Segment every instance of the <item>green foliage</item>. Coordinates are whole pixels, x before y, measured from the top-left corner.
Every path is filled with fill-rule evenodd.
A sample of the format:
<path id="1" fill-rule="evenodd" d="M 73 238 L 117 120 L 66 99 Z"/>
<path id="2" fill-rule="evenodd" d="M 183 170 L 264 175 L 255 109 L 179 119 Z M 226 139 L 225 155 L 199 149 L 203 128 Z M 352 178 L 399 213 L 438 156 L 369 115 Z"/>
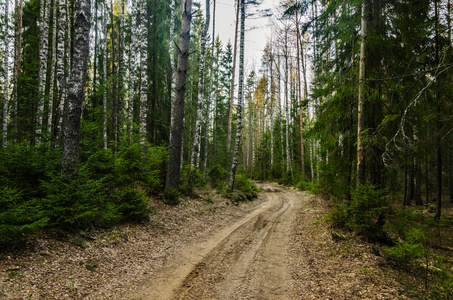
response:
<path id="1" fill-rule="evenodd" d="M 175 205 L 179 204 L 179 202 L 180 192 L 176 189 L 168 189 L 164 190 L 164 200 L 166 204 L 171 205 Z"/>
<path id="2" fill-rule="evenodd" d="M 234 185 L 234 188 L 244 193 L 255 193 L 259 191 L 259 190 L 255 183 L 252 182 L 246 175 L 240 174 L 236 174 Z"/>
<path id="3" fill-rule="evenodd" d="M 423 257 L 427 254 L 425 247 L 426 242 L 427 238 L 421 229 L 417 228 L 411 228 L 406 235 L 406 241 L 402 243 L 398 243 L 394 246 L 385 248 L 385 251 L 388 256 L 388 258 L 399 266 L 405 267 L 412 262 Z"/>
<path id="4" fill-rule="evenodd" d="M 192 168 L 190 165 L 185 165 L 181 172 L 180 183 L 180 184 L 179 188 L 181 193 L 190 197 L 196 196 L 195 195 L 194 187 L 195 188 L 200 188 L 205 186 L 206 182 L 203 174 L 200 170 Z"/>
<path id="5" fill-rule="evenodd" d="M 385 191 L 378 189 L 371 185 L 362 185 L 352 191 L 352 200 L 344 202 L 339 202 L 335 204 L 335 207 L 327 217 L 327 219 L 334 227 L 343 227 L 354 231 L 370 240 L 381 240 L 386 238 L 383 230 L 384 220 L 389 209 L 389 203 L 388 198 L 384 193 Z"/>
<path id="6" fill-rule="evenodd" d="M 23 143 L 0 150 L 0 230 L 0 243 L 9 243 L 23 239 L 41 229 L 63 232 L 88 229 L 99 226 L 106 227 L 125 221 L 139 221 L 147 217 L 150 211 L 143 189 L 154 193 L 162 191 L 165 166 L 167 159 L 167 151 L 162 147 L 149 147 L 144 157 L 142 153 L 143 147 L 138 143 L 126 143 L 119 145 L 117 152 L 107 149 L 100 149 L 95 151 L 80 163 L 77 172 L 69 177 L 62 176 L 60 172 L 61 159 L 59 154 L 49 145 L 43 142 L 39 148 Z"/>
<path id="7" fill-rule="evenodd" d="M 220 189 L 228 176 L 228 172 L 219 164 L 216 164 L 208 170 L 208 175 L 210 183 L 213 188 Z"/>

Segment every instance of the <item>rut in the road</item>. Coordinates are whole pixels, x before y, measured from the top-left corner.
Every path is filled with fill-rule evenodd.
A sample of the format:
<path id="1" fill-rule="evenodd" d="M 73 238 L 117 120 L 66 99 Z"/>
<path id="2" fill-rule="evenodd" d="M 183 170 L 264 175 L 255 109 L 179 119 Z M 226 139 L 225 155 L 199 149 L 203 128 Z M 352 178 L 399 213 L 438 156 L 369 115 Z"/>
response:
<path id="1" fill-rule="evenodd" d="M 260 196 L 264 203 L 238 221 L 218 230 L 207 239 L 197 241 L 174 255 L 166 271 L 156 275 L 152 281 L 138 294 L 133 295 L 128 299 L 289 299 L 288 293 L 290 278 L 288 267 L 289 258 L 288 249 L 290 234 L 296 212 L 300 209 L 302 201 L 301 195 L 285 189 L 276 189 L 274 184 L 264 184 Z"/>
<path id="2" fill-rule="evenodd" d="M 175 299 L 234 299 L 249 298 L 260 295 L 267 295 L 273 299 L 284 295 L 287 271 L 282 251 L 285 244 L 277 243 L 277 241 L 282 240 L 281 233 L 277 227 L 283 223 L 282 217 L 291 205 L 290 199 L 271 195 L 269 201 L 275 201 L 271 207 L 237 229 L 233 232 L 212 251 L 203 261 L 199 263 L 184 281 L 182 285 L 175 294 Z"/>

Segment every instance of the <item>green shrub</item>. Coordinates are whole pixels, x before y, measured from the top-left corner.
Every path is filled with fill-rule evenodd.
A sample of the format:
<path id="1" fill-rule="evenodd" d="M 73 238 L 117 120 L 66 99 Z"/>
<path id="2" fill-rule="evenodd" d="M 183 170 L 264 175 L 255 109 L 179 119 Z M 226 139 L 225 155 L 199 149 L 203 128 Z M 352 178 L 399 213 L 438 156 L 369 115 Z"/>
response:
<path id="1" fill-rule="evenodd" d="M 203 174 L 200 170 L 192 168 L 190 165 L 187 165 L 183 167 L 180 178 L 180 184 L 179 188 L 181 193 L 190 197 L 191 197 L 195 196 L 194 189 L 195 188 L 200 188 L 205 186 L 206 182 Z"/>
<path id="2" fill-rule="evenodd" d="M 384 190 L 377 189 L 371 185 L 361 185 L 352 191 L 352 200 L 343 202 L 344 201 L 337 202 L 331 212 L 327 217 L 327 221 L 331 222 L 334 227 L 343 227 L 354 231 L 370 240 L 379 240 L 386 239 L 386 235 L 383 230 L 384 221 L 389 207 L 388 198 L 385 194 Z"/>
<path id="3" fill-rule="evenodd" d="M 217 164 L 213 165 L 208 171 L 208 176 L 212 187 L 217 189 L 221 189 L 224 184 L 226 179 L 228 175 L 228 173 L 221 165 Z"/>
<path id="4" fill-rule="evenodd" d="M 421 229 L 417 228 L 412 228 L 407 232 L 405 242 L 399 243 L 392 247 L 385 248 L 385 251 L 389 259 L 398 265 L 402 267 L 407 267 L 412 262 L 423 257 L 427 254 L 425 247 L 426 241 L 427 243 L 427 238 Z"/>
<path id="5" fill-rule="evenodd" d="M 22 194 L 18 190 L 7 187 L 2 187 L 0 190 L 0 244 L 7 243 L 24 239 L 28 235 L 32 234 L 47 224 L 48 220 L 39 205 L 39 201 L 33 200 L 29 201 L 25 201 Z"/>
<path id="6" fill-rule="evenodd" d="M 259 191 L 258 187 L 246 176 L 241 174 L 236 174 L 234 185 L 234 188 L 241 191 L 245 193 L 250 193 Z"/>
<path id="7" fill-rule="evenodd" d="M 167 189 L 165 190 L 164 191 L 164 202 L 169 205 L 175 205 L 179 204 L 179 202 L 180 192 L 176 189 Z"/>

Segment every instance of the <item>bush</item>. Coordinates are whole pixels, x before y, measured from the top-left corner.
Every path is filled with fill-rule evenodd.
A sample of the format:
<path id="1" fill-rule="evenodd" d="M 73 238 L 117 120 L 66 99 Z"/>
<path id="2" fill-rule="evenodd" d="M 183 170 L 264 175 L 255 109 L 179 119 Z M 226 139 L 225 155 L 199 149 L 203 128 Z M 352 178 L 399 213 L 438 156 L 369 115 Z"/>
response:
<path id="1" fill-rule="evenodd" d="M 196 169 L 194 169 L 189 165 L 187 165 L 183 167 L 180 178 L 180 184 L 179 188 L 181 193 L 190 197 L 191 197 L 195 196 L 194 189 L 195 188 L 200 188 L 205 186 L 206 182 L 203 174 L 200 170 Z"/>
<path id="2" fill-rule="evenodd" d="M 228 172 L 221 166 L 222 165 L 216 164 L 208 170 L 208 176 L 212 187 L 217 189 L 221 189 L 225 182 L 225 178 L 227 178 L 228 174 Z"/>
<path id="3" fill-rule="evenodd" d="M 352 200 L 344 202 L 340 202 L 336 203 L 334 208 L 327 217 L 327 220 L 335 227 L 343 227 L 354 231 L 370 240 L 382 240 L 387 238 L 383 230 L 384 221 L 389 207 L 388 199 L 383 190 L 377 189 L 371 185 L 361 185 L 352 191 Z"/>
<path id="4" fill-rule="evenodd" d="M 169 205 L 175 205 L 179 204 L 179 200 L 180 194 L 177 189 L 167 189 L 169 190 L 164 190 L 164 202 Z"/>
<path id="5" fill-rule="evenodd" d="M 234 188 L 241 191 L 245 193 L 250 193 L 259 191 L 258 187 L 246 176 L 241 174 L 236 174 L 234 185 Z"/>

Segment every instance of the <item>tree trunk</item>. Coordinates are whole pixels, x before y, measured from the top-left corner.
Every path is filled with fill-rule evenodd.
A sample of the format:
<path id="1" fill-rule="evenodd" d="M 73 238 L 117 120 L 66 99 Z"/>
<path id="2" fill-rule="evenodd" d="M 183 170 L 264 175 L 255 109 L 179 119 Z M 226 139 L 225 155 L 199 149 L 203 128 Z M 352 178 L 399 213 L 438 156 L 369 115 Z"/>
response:
<path id="1" fill-rule="evenodd" d="M 204 76 L 205 64 L 206 52 L 207 32 L 209 27 L 210 19 L 210 0 L 206 0 L 206 18 L 203 30 L 201 35 L 200 48 L 200 61 L 199 65 L 198 88 L 197 116 L 194 137 L 194 142 L 192 151 L 191 164 L 193 168 L 198 168 L 198 161 L 201 143 L 201 132 L 204 92 Z"/>
<path id="2" fill-rule="evenodd" d="M 212 33 L 211 52 L 211 58 L 209 76 L 209 84 L 206 109 L 207 111 L 206 121 L 205 138 L 205 144 L 204 167 L 204 174 L 206 178 L 207 172 L 208 150 L 209 140 L 210 118 L 210 109 L 212 89 L 213 73 L 214 60 L 215 38 L 215 20 L 216 6 L 216 2 L 217 1 L 213 0 L 213 29 Z"/>
<path id="3" fill-rule="evenodd" d="M 239 10 L 240 12 L 239 1 L 241 1 L 242 0 L 238 0 L 237 8 L 236 13 L 235 37 L 234 39 L 233 60 L 232 75 L 230 92 L 229 111 L 228 125 L 227 138 L 227 153 L 229 153 L 231 145 L 231 139 L 232 121 L 233 111 L 234 95 L 235 73 L 236 69 L 237 45 L 238 27 L 239 21 Z"/>
<path id="4" fill-rule="evenodd" d="M 295 11 L 296 25 L 296 40 L 297 46 L 296 44 L 297 54 L 297 70 L 298 90 L 299 106 L 300 128 L 300 132 L 301 154 L 301 162 L 302 178 L 302 182 L 305 182 L 305 174 L 304 143 L 304 139 L 303 134 L 304 130 L 303 125 L 304 120 L 303 115 L 303 108 L 301 87 L 301 83 L 300 72 L 301 74 L 300 65 L 301 65 L 300 60 L 301 45 L 300 41 L 299 24 L 298 9 L 297 6 Z M 305 92 L 304 94 L 304 101 L 305 99 Z"/>
<path id="5" fill-rule="evenodd" d="M 59 138 L 61 130 L 61 121 L 63 113 L 64 107 L 64 102 L 66 90 L 65 63 L 65 37 L 67 12 L 67 8 L 65 0 L 59 0 L 59 10 L 60 12 L 58 20 L 57 52 L 57 64 L 56 68 L 57 82 L 57 98 L 56 111 L 54 123 L 54 132 L 53 136 L 56 148 L 59 148 Z"/>
<path id="6" fill-rule="evenodd" d="M 40 5 L 40 16 L 39 29 L 40 33 L 39 54 L 39 91 L 37 108 L 36 119 L 36 145 L 40 144 L 42 132 L 42 120 L 44 108 L 46 84 L 46 80 L 48 59 L 48 46 L 49 24 L 50 4 L 50 0 L 41 0 Z"/>
<path id="7" fill-rule="evenodd" d="M 124 99 L 124 56 L 124 38 L 125 24 L 124 20 L 125 12 L 124 1 L 120 0 L 120 8 L 121 12 L 119 17 L 118 44 L 118 63 L 117 74 L 118 86 L 117 88 L 118 92 L 117 105 L 116 120 L 115 135 L 116 137 L 115 142 L 119 142 L 122 137 L 120 136 L 121 130 L 120 130 L 123 123 L 123 119 Z"/>
<path id="8" fill-rule="evenodd" d="M 3 98 L 2 131 L 3 131 L 2 138 L 2 144 L 3 148 L 7 148 L 7 136 L 8 114 L 8 96 L 9 76 L 8 78 L 9 72 L 8 62 L 9 56 L 9 40 L 8 35 L 9 34 L 5 34 L 5 39 L 4 62 L 4 67 L 5 77 L 3 94 Z M 6 0 L 5 15 L 5 29 L 6 33 L 10 30 L 8 28 L 9 20 L 8 16 L 9 8 L 9 0 Z"/>
<path id="9" fill-rule="evenodd" d="M 104 1 L 104 13 L 103 17 L 104 21 L 103 23 L 104 29 L 104 46 L 103 51 L 104 49 L 103 62 L 103 123 L 102 127 L 103 137 L 103 145 L 104 149 L 107 149 L 108 145 L 107 122 L 107 95 L 108 91 L 107 70 L 107 64 L 108 46 L 109 42 L 108 35 L 108 23 L 107 16 L 108 12 L 107 1 Z"/>
<path id="10" fill-rule="evenodd" d="M 188 66 L 190 35 L 192 12 L 192 0 L 184 0 L 182 4 L 183 9 L 180 42 L 178 52 L 178 65 L 176 70 L 175 99 L 172 109 L 170 132 L 170 141 L 168 167 L 165 190 L 177 190 L 179 186 L 180 171 L 181 163 L 181 156 L 184 119 L 184 105 L 186 86 L 186 81 Z"/>
<path id="11" fill-rule="evenodd" d="M 175 99 L 175 95 L 176 91 L 175 89 L 176 79 L 176 72 L 175 49 L 175 17 L 176 13 L 175 12 L 176 0 L 171 0 L 171 4 L 170 6 L 171 10 L 170 31 L 169 55 L 170 59 L 171 73 L 171 90 L 170 94 L 171 108 L 171 116 L 173 116 L 173 111 Z M 171 136 L 171 130 L 170 133 L 170 140 L 172 139 Z"/>
<path id="12" fill-rule="evenodd" d="M 359 75 L 359 84 L 358 107 L 358 122 L 357 145 L 357 185 L 363 185 L 365 182 L 365 166 L 364 157 L 363 132 L 365 129 L 365 117 L 364 113 L 365 99 L 365 94 L 366 76 L 365 72 L 366 68 L 366 50 L 367 28 L 368 0 L 364 0 L 362 5 L 361 20 L 361 45 L 360 52 Z"/>
<path id="13" fill-rule="evenodd" d="M 69 175 L 72 171 L 76 169 L 78 161 L 80 137 L 80 127 L 85 84 L 89 51 L 89 39 L 91 11 L 91 5 L 90 0 L 76 0 L 75 5 L 74 40 L 72 61 L 74 62 L 70 77 L 67 102 L 68 106 L 64 129 L 64 144 L 63 149 L 62 172 L 65 175 Z"/>
<path id="14" fill-rule="evenodd" d="M 12 111 L 13 117 L 13 132 L 18 132 L 18 122 L 17 118 L 18 104 L 18 79 L 20 75 L 21 65 L 21 60 L 22 38 L 22 26 L 23 4 L 23 0 L 19 0 L 19 6 L 16 1 L 16 13 L 17 19 L 16 19 L 15 42 L 15 60 L 13 84 L 14 85 L 13 96 L 13 113 Z"/>
<path id="15" fill-rule="evenodd" d="M 141 0 L 141 7 L 140 14 L 141 12 L 140 37 L 140 53 L 141 51 L 140 64 L 141 77 L 140 86 L 140 117 L 139 132 L 143 146 L 146 146 L 147 142 L 147 106 L 148 74 L 148 50 L 147 43 L 148 45 L 147 14 L 147 0 Z"/>
<path id="16" fill-rule="evenodd" d="M 52 132 L 52 122 L 53 110 L 54 94 L 55 96 L 54 89 L 55 76 L 56 70 L 57 38 L 57 0 L 54 0 L 53 7 L 53 22 L 52 43 L 51 66 L 51 75 L 50 80 L 49 97 L 47 111 L 47 132 L 50 133 Z M 44 128 L 44 123 L 43 126 Z"/>
<path id="17" fill-rule="evenodd" d="M 128 111 L 127 111 L 129 126 L 128 134 L 132 136 L 133 132 L 134 116 L 134 101 L 136 93 L 135 89 L 137 80 L 137 61 L 139 58 L 137 54 L 138 53 L 137 38 L 137 10 L 137 0 L 131 0 L 131 12 L 130 10 L 131 18 L 131 27 L 130 31 L 131 33 L 130 66 L 131 66 L 130 73 L 129 84 L 128 105 Z"/>
<path id="18" fill-rule="evenodd" d="M 239 152 L 241 138 L 242 128 L 242 108 L 243 94 L 244 72 L 244 54 L 245 32 L 245 0 L 240 0 L 241 10 L 241 19 L 240 42 L 239 72 L 238 98 L 237 115 L 237 126 L 235 146 L 233 155 L 233 159 L 230 177 L 229 182 L 229 189 L 233 191 L 234 185 L 236 172 L 237 168 Z"/>

